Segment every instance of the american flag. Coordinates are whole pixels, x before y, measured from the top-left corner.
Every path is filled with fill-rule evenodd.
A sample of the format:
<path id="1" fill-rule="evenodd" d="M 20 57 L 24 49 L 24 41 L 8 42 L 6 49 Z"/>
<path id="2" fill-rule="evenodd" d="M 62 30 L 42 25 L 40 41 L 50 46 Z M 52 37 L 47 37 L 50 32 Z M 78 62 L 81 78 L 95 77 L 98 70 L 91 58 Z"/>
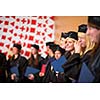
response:
<path id="1" fill-rule="evenodd" d="M 55 24 L 54 20 L 54 16 L 0 16 L 0 52 L 1 52 L 7 55 L 7 59 L 8 58 L 12 55 L 12 47 L 14 43 L 18 43 L 22 45 L 22 47 L 21 54 L 27 58 L 29 58 L 31 50 L 30 51 L 31 44 L 35 44 L 34 43 L 39 45 L 40 47 L 40 51 L 39 49 L 40 54 L 46 55 L 45 51 L 46 53 L 46 47 L 45 43 L 50 41 L 54 41 L 55 38 L 54 37 Z"/>

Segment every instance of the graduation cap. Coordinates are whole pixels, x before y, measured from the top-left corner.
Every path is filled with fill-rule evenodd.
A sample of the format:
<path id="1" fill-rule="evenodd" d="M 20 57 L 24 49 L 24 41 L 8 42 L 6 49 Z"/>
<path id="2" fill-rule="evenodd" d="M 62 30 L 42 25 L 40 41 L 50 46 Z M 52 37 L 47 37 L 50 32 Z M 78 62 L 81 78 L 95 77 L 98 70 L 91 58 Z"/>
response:
<path id="1" fill-rule="evenodd" d="M 78 78 L 78 83 L 89 83 L 93 82 L 94 78 L 94 76 L 91 72 L 88 67 L 84 62 L 82 65 L 82 67 L 80 73 L 79 80 Z"/>
<path id="2" fill-rule="evenodd" d="M 29 74 L 35 74 L 39 72 L 40 70 L 37 69 L 32 67 L 33 66 L 28 66 L 25 73 L 25 75 L 27 78 Z"/>
<path id="3" fill-rule="evenodd" d="M 56 47 L 55 51 L 60 51 L 62 55 L 65 53 L 65 49 L 62 48 L 58 45 L 56 45 Z"/>
<path id="4" fill-rule="evenodd" d="M 17 66 L 13 66 L 10 70 L 12 74 L 15 73 L 18 77 L 19 75 L 19 71 Z"/>
<path id="5" fill-rule="evenodd" d="M 56 46 L 58 45 L 54 44 L 50 44 L 49 47 L 53 52 L 53 54 L 56 50 Z"/>
<path id="6" fill-rule="evenodd" d="M 86 24 L 82 24 L 78 26 L 78 32 L 86 33 L 87 29 L 87 25 Z"/>
<path id="7" fill-rule="evenodd" d="M 48 46 L 54 44 L 54 42 L 46 42 L 46 46 Z"/>
<path id="8" fill-rule="evenodd" d="M 61 34 L 61 38 L 67 39 L 66 38 L 68 37 L 68 33 L 66 33 L 62 32 Z"/>
<path id="9" fill-rule="evenodd" d="M 99 29 L 100 29 L 100 16 L 88 16 L 88 22 L 89 26 Z"/>
<path id="10" fill-rule="evenodd" d="M 66 56 L 61 56 L 59 59 L 52 62 L 51 63 L 52 67 L 53 66 L 55 73 L 56 71 L 60 72 L 64 72 L 64 68 L 63 70 L 62 65 L 68 60 L 64 57 Z"/>
<path id="11" fill-rule="evenodd" d="M 69 31 L 68 34 L 68 38 L 72 38 L 73 39 L 78 40 L 78 33 L 74 31 Z"/>
<path id="12" fill-rule="evenodd" d="M 15 47 L 20 50 L 22 49 L 20 48 L 22 48 L 20 44 L 14 44 L 13 47 Z"/>
<path id="13" fill-rule="evenodd" d="M 33 47 L 38 50 L 39 50 L 39 46 L 35 44 L 32 44 L 31 47 Z"/>

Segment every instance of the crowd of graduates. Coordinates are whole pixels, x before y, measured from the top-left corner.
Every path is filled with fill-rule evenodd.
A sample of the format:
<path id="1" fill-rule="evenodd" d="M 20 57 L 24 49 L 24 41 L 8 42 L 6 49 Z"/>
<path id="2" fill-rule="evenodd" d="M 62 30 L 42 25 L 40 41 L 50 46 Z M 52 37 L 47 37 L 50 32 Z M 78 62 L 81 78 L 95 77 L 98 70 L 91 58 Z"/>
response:
<path id="1" fill-rule="evenodd" d="M 27 59 L 20 54 L 21 48 L 22 48 L 20 44 L 14 44 L 12 49 L 13 55 L 10 59 L 6 60 L 6 56 L 2 53 L 0 53 L 0 82 L 7 83 L 83 83 L 100 82 L 100 35 L 100 16 L 89 16 L 88 19 L 88 24 L 82 24 L 78 26 L 78 30 L 76 31 L 63 32 L 61 33 L 60 44 L 55 44 L 55 43 L 51 41 L 46 43 L 46 49 L 48 54 L 46 58 L 43 58 L 39 53 L 39 45 L 35 44 L 32 44 L 30 50 L 31 48 L 31 55 L 29 59 Z"/>

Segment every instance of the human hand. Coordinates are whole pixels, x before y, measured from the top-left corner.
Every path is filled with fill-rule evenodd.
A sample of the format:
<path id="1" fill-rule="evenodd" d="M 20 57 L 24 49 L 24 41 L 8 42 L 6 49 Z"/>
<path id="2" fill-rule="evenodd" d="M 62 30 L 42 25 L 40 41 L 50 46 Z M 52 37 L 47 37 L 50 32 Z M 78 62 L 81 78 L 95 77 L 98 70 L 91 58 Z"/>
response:
<path id="1" fill-rule="evenodd" d="M 34 75 L 33 74 L 29 74 L 28 77 L 28 79 L 33 80 L 34 80 Z"/>
<path id="2" fill-rule="evenodd" d="M 81 48 L 80 41 L 79 43 L 78 41 L 74 43 L 75 53 L 81 53 Z"/>
<path id="3" fill-rule="evenodd" d="M 40 77 L 43 77 L 44 75 L 43 71 L 42 73 L 41 71 L 39 74 Z"/>
<path id="4" fill-rule="evenodd" d="M 14 73 L 12 74 L 11 75 L 11 80 L 14 80 L 16 76 L 16 74 Z"/>

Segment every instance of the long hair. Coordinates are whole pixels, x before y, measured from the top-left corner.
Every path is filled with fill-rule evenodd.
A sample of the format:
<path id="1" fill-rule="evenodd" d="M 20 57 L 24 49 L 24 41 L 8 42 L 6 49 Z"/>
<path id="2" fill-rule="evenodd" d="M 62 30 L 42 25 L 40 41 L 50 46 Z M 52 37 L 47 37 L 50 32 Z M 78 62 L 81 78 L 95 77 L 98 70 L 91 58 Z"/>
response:
<path id="1" fill-rule="evenodd" d="M 95 43 L 91 41 L 90 37 L 86 35 L 86 48 L 84 52 L 84 54 L 88 52 L 89 51 L 93 50 L 95 46 Z"/>
<path id="2" fill-rule="evenodd" d="M 99 44 L 95 43 L 95 45 L 91 52 L 91 57 L 93 58 L 95 54 L 95 53 L 100 46 Z"/>
<path id="3" fill-rule="evenodd" d="M 32 54 L 31 53 L 31 57 L 29 59 L 29 65 L 36 66 L 39 64 L 39 55 L 37 55 L 36 60 Z"/>
<path id="4" fill-rule="evenodd" d="M 80 32 L 79 31 L 78 36 L 85 36 L 86 43 L 86 47 L 84 51 L 85 52 L 81 52 L 81 55 L 83 55 L 92 50 L 93 50 L 94 46 L 95 48 L 95 43 L 92 42 L 89 36 L 84 33 Z"/>
<path id="5" fill-rule="evenodd" d="M 15 55 L 13 55 L 10 59 L 10 61 L 13 61 L 15 57 Z M 20 54 L 21 53 L 18 53 L 18 57 L 15 59 L 19 58 Z"/>

